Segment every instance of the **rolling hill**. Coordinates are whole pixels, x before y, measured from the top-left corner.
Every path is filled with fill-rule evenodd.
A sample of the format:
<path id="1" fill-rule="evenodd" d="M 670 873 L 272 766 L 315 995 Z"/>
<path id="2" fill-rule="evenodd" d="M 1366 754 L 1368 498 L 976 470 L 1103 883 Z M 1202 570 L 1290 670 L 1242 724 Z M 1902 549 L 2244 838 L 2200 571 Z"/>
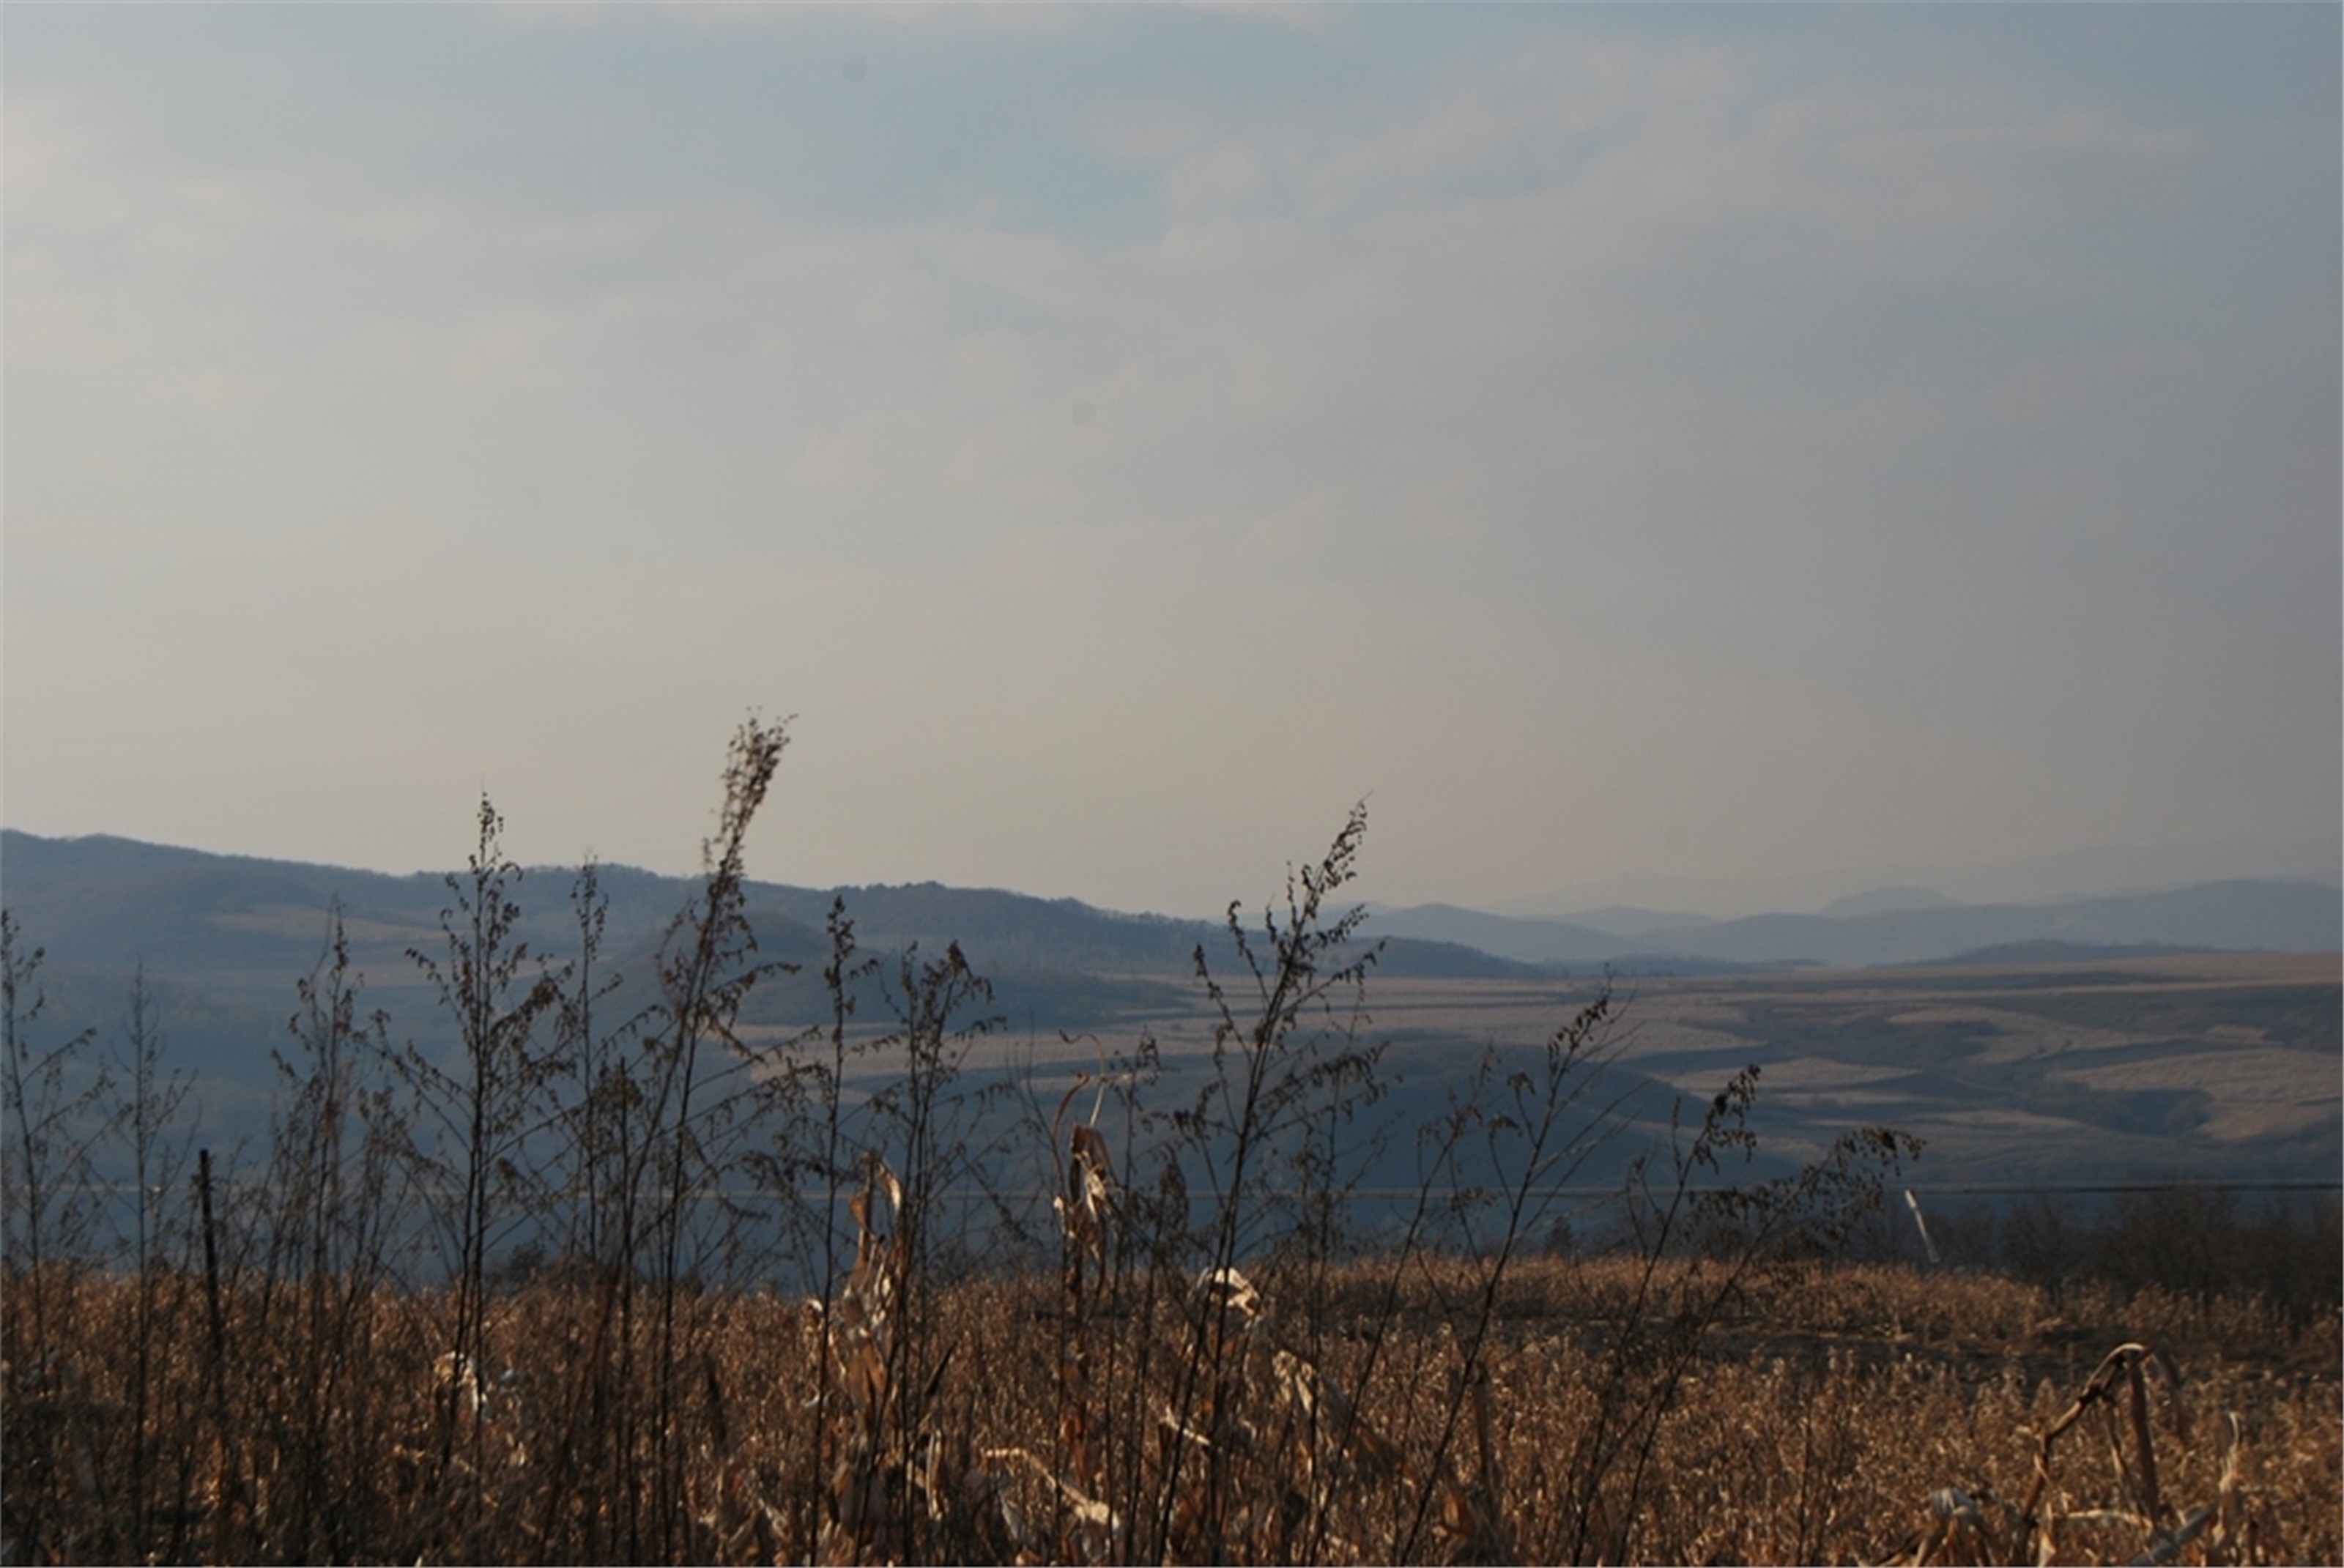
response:
<path id="1" fill-rule="evenodd" d="M 1428 1114 L 1469 1076 L 1483 1050 L 1531 1050 L 1608 968 L 1628 1006 L 1632 1041 L 1615 1066 L 1624 1112 L 1662 1135 L 1678 1095 L 1698 1103 L 1743 1062 L 1760 1063 L 1771 1085 L 1772 1139 L 1787 1151 L 1822 1147 L 1834 1129 L 1892 1116 L 1932 1139 L 1932 1180 L 2046 1181 L 2174 1174 L 2263 1181 L 2331 1177 L 2339 1146 L 2339 892 L 2312 883 L 2231 882 L 2041 906 L 1962 906 L 1900 890 L 1830 913 L 1671 923 L 1608 917 L 1621 930 L 1433 906 L 1374 913 L 1366 934 L 1385 939 L 1369 993 L 1369 1022 L 1408 1108 Z M 234 1141 L 263 1130 L 298 980 L 318 964 L 330 910 L 339 910 L 369 1006 L 389 1013 L 393 1038 L 432 1049 L 446 1029 L 436 995 L 409 951 L 441 952 L 442 879 L 205 853 L 114 839 L 48 839 L 9 830 L 0 839 L 0 894 L 27 942 L 45 948 L 46 1030 L 94 1028 L 103 1049 L 118 1040 L 132 970 L 144 964 L 173 1066 L 194 1074 L 206 1137 Z M 1211 1047 L 1211 1019 L 1194 975 L 1198 950 L 1242 1004 L 1249 990 L 1227 931 L 1211 924 L 937 883 L 818 890 L 758 881 L 747 902 L 762 956 L 798 966 L 758 987 L 743 1022 L 775 1040 L 830 1016 L 821 980 L 828 911 L 842 903 L 884 975 L 912 952 L 935 957 L 952 941 L 993 985 L 991 1065 L 1064 1077 L 1145 1033 L 1158 1040 L 1174 1089 Z M 697 883 L 619 866 L 598 871 L 608 910 L 605 969 L 625 977 L 624 1007 L 648 1003 L 658 944 Z M 571 869 L 535 869 L 520 883 L 525 940 L 558 962 L 576 947 Z M 889 1000 L 877 984 L 859 1020 L 883 1028 Z"/>

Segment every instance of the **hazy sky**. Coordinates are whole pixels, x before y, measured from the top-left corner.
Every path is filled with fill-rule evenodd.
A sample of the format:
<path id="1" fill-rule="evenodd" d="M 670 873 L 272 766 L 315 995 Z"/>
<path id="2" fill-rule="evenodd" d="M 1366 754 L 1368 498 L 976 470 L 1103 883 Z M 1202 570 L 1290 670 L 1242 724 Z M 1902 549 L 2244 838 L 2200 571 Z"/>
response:
<path id="1" fill-rule="evenodd" d="M 1523 906 L 1565 890 L 1781 902 L 1919 867 L 1962 896 L 2022 896 L 2160 867 L 2336 874 L 2344 642 L 2339 628 L 2339 14 L 2336 5 L 949 10 L 10 6 L 5 27 L 5 809 L 7 825 L 407 870 L 460 863 L 484 785 L 522 859 L 694 866 L 729 733 L 749 709 L 797 718 L 751 869 L 794 883 L 941 879 L 1189 914 L 1264 896 L 1368 797 L 1367 898 Z"/>

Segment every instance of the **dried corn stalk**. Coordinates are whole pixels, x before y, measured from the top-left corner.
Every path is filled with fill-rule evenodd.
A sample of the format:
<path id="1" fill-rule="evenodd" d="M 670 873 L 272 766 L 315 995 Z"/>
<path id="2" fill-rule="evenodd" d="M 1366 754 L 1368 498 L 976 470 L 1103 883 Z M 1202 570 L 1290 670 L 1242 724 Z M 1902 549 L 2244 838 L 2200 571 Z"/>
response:
<path id="1" fill-rule="evenodd" d="M 830 1481 L 816 1553 L 822 1562 L 832 1563 L 900 1560 L 906 1471 L 904 1435 L 893 1431 L 894 1352 L 905 1267 L 902 1237 L 884 1238 L 872 1223 L 872 1204 L 884 1188 L 892 1210 L 900 1210 L 903 1188 L 884 1161 L 873 1158 L 865 1190 L 849 1199 L 849 1211 L 858 1231 L 854 1263 L 825 1322 L 825 1348 L 834 1385 L 839 1391 L 844 1430 Z"/>
<path id="2" fill-rule="evenodd" d="M 1057 1555 L 1094 1559 L 1106 1555 L 1120 1522 L 1110 1508 L 1096 1501 L 1104 1468 L 1092 1432 L 1094 1398 L 1091 1377 L 1090 1343 L 1093 1306 L 1106 1282 L 1112 1169 L 1106 1141 L 1091 1125 L 1077 1122 L 1066 1135 L 1066 1191 L 1053 1199 L 1062 1229 L 1064 1326 L 1060 1361 L 1059 1432 L 1066 1474 L 1043 1473 L 1066 1506 Z M 1085 1085 L 1080 1081 L 1061 1102 L 1056 1121 L 1062 1129 L 1068 1107 Z M 1031 1455 L 1016 1451 L 1028 1464 L 1035 1464 Z"/>
<path id="3" fill-rule="evenodd" d="M 2055 1442 L 2096 1404 L 2108 1414 L 2110 1450 L 2119 1475 L 2130 1483 L 2135 1508 L 2080 1511 L 2067 1516 L 2079 1522 L 2134 1523 L 2148 1531 L 2147 1560 L 2162 1562 L 2180 1546 L 2172 1538 L 2189 1524 L 2186 1520 L 2167 1527 L 2168 1512 L 2161 1497 L 2148 1411 L 2146 1372 L 2159 1372 L 2168 1392 L 2167 1406 L 2177 1438 L 2188 1442 L 2187 1414 L 2178 1399 L 2179 1374 L 2164 1351 L 2128 1342 L 2107 1353 L 2070 1406 L 2038 1438 L 2034 1477 L 2018 1521 L 2021 1533 L 2031 1525 L 2036 1533 L 2035 1562 L 2049 1563 L 2056 1553 L 2056 1514 L 2042 1503 L 2051 1483 L 2051 1461 Z M 2133 1452 L 2128 1461 L 2116 1416 L 2120 1382 L 2130 1395 L 2127 1402 Z M 2192 1539 L 2206 1522 L 2199 1519 L 2190 1533 Z"/>

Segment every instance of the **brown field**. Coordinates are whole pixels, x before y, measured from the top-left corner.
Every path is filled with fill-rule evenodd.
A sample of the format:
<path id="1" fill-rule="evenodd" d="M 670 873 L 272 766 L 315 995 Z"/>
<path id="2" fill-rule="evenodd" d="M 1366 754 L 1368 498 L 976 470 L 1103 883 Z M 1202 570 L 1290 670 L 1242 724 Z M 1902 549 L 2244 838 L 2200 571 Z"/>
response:
<path id="1" fill-rule="evenodd" d="M 2001 1183 L 2054 1185 L 2167 1179 L 2203 1181 L 2334 1180 L 2344 1147 L 2344 1066 L 2339 1066 L 2339 963 L 2337 954 L 2210 953 L 2050 964 L 1903 968 L 1623 979 L 1613 988 L 1620 1016 L 1614 1071 L 1643 1075 L 1700 1103 L 1743 1063 L 1760 1063 L 1761 1115 L 1768 1145 L 1788 1157 L 1810 1158 L 1853 1124 L 1891 1124 L 1923 1140 L 1925 1153 L 1905 1174 L 1911 1185 Z M 1423 980 L 1377 976 L 1370 999 L 1373 1034 L 1395 1041 L 1389 1070 L 1435 1081 L 1480 1045 L 1532 1046 L 1589 993 L 1589 982 Z M 1209 1021 L 1203 1018 L 1155 1020 L 1169 1056 L 1209 1038 Z"/>
<path id="2" fill-rule="evenodd" d="M 1761 1067 L 1754 1123 L 1769 1152 L 1793 1162 L 1815 1158 L 1852 1126 L 1893 1125 L 1924 1145 L 1901 1179 L 1925 1197 L 1975 1187 L 2053 1189 L 2145 1182 L 2333 1183 L 2344 1153 L 2344 990 L 2337 954 L 2205 953 L 2083 961 L 1622 978 L 1612 986 L 1617 1021 L 1605 1040 L 1610 1082 L 1651 1084 L 1642 1132 L 1662 1131 L 1670 1096 L 1698 1108 L 1745 1063 Z M 1598 988 L 1595 980 L 1434 979 L 1374 974 L 1359 1033 L 1385 1045 L 1381 1070 L 1407 1122 L 1468 1076 L 1483 1048 L 1531 1052 Z M 1074 1037 L 1005 1030 L 973 1043 L 961 1065 L 969 1076 L 1029 1083 L 1046 1104 L 1145 1032 L 1160 1047 L 1164 1075 L 1153 1100 L 1176 1103 L 1203 1070 L 1219 1020 L 1198 994 L 1187 1005 L 1133 1013 Z M 800 1036 L 807 1020 L 743 1029 L 744 1037 L 773 1046 Z"/>
<path id="3" fill-rule="evenodd" d="M 2061 1302 L 1999 1279 L 1816 1264 L 1750 1273 L 1696 1324 L 1702 1264 L 1522 1260 L 1482 1309 L 1480 1265 L 1422 1261 L 1399 1271 L 1370 1262 L 1262 1281 L 1200 1341 L 1193 1306 L 1134 1278 L 975 1280 L 907 1292 L 875 1248 L 840 1293 L 826 1346 L 818 1308 L 766 1294 L 686 1295 L 665 1329 L 639 1303 L 631 1345 L 613 1344 L 614 1289 L 542 1280 L 496 1302 L 478 1382 L 434 1370 L 434 1298 L 234 1292 L 214 1342 L 197 1280 L 49 1279 L 43 1302 L 73 1349 L 36 1370 L 12 1366 L 5 1451 L 10 1558 L 54 1561 L 1046 1561 L 2127 1562 L 2162 1543 L 2172 1562 L 2335 1563 L 2342 1556 L 2338 1320 L 2293 1327 L 2252 1301 L 2076 1291 Z M 28 1281 L 12 1290 L 11 1330 L 21 1330 Z"/>

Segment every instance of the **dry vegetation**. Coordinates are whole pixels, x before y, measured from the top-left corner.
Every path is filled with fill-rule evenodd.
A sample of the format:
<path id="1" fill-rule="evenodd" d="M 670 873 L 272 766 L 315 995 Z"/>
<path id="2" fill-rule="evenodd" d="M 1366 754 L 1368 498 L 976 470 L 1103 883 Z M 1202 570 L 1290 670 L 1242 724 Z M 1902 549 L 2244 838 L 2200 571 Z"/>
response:
<path id="1" fill-rule="evenodd" d="M 2125 1562 L 2160 1549 L 2175 1562 L 2337 1562 L 2340 1552 L 2337 1320 L 2294 1328 L 2250 1302 L 2081 1292 L 2055 1318 L 2041 1291 L 1999 1280 L 1861 1266 L 1807 1266 L 1754 1277 L 1680 1372 L 1661 1412 L 1658 1358 L 1623 1369 L 1617 1354 L 1645 1272 L 1636 1259 L 1526 1261 L 1500 1292 L 1478 1373 L 1466 1372 L 1481 1269 L 1427 1259 L 1402 1278 L 1362 1261 L 1287 1293 L 1248 1280 L 1220 1377 L 1175 1429 L 1197 1305 L 1124 1290 L 1076 1310 L 1062 1282 L 1025 1275 L 906 1292 L 878 1246 L 849 1280 L 828 1335 L 808 1302 L 753 1292 L 690 1299 L 680 1340 L 694 1379 L 672 1414 L 680 1465 L 672 1534 L 662 1535 L 649 1386 L 621 1390 L 624 1409 L 595 1408 L 610 1311 L 592 1284 L 541 1281 L 496 1301 L 481 1379 L 464 1380 L 433 1344 L 443 1302 L 389 1292 L 338 1307 L 332 1332 L 351 1363 L 321 1386 L 305 1382 L 307 1327 L 254 1289 L 233 1292 L 213 1346 L 199 1278 L 55 1280 L 48 1307 L 75 1324 L 70 1352 L 12 1383 L 6 1448 L 11 1551 L 48 1561 L 1099 1561 Z M 2099 1354 L 2135 1342 L 2153 1357 Z"/>
<path id="2" fill-rule="evenodd" d="M 2107 1287 L 1845 1262 L 1910 1140 L 1860 1128 L 1794 1176 L 1743 1180 L 1754 1074 L 1740 1073 L 1622 1191 L 1617 1231 L 1584 1255 L 1549 1254 L 1549 1201 L 1603 1134 L 1608 998 L 1589 1003 L 1515 1071 L 1490 1056 L 1475 1088 L 1415 1132 L 1424 1185 L 1412 1218 L 1364 1251 L 1342 1231 L 1353 1117 L 1381 1093 L 1376 1049 L 1359 1040 L 1357 916 L 1329 916 L 1363 829 L 1355 818 L 1253 933 L 1229 921 L 1243 973 L 1198 976 L 1218 1020 L 1201 1086 L 1168 1110 L 1149 1107 L 1155 1047 L 1146 1040 L 1025 1120 L 1056 1197 L 1021 1251 L 975 1258 L 944 1200 L 1000 1162 L 969 1145 L 961 1068 L 986 990 L 958 953 L 874 962 L 833 915 L 829 1027 L 753 1047 L 732 1026 L 762 966 L 741 910 L 740 842 L 781 754 L 780 731 L 751 724 L 735 744 L 706 885 L 658 955 L 658 1004 L 611 1020 L 591 871 L 580 879 L 578 956 L 555 967 L 523 951 L 490 807 L 469 878 L 452 879 L 445 955 L 417 958 L 457 1023 L 458 1050 L 426 1060 L 366 1010 L 338 940 L 300 990 L 272 1146 L 247 1172 L 192 1151 L 135 992 L 115 1072 L 83 1073 L 91 1037 L 45 1035 L 34 952 L 5 927 L 7 1244 L 0 1339 L 0 1551 L 23 1562 L 2339 1562 L 2339 1292 Z M 875 976 L 895 1024 L 866 1054 L 850 1018 Z M 858 1056 L 900 1067 L 900 1080 L 862 1099 L 845 1091 Z M 133 1172 L 127 1202 L 92 1178 L 102 1146 Z"/>

